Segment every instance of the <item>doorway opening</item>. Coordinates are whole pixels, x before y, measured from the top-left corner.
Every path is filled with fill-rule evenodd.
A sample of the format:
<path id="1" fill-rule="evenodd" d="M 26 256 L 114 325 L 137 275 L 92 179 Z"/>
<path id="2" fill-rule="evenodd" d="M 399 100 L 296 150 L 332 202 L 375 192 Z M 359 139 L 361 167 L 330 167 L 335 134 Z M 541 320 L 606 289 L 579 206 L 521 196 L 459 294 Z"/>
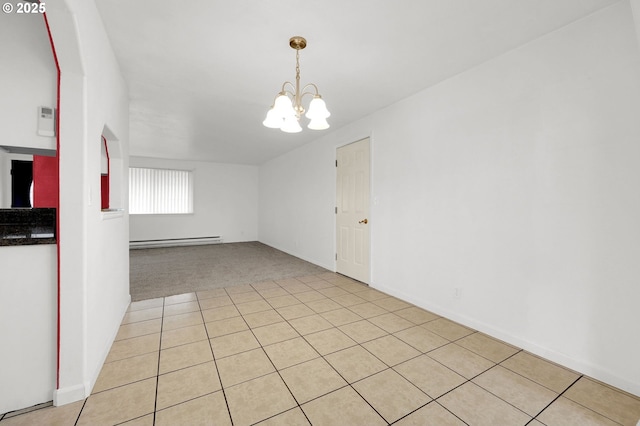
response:
<path id="1" fill-rule="evenodd" d="M 33 162 L 24 160 L 11 160 L 11 208 L 31 208 L 32 206 L 31 200 L 32 196 L 33 170 Z"/>

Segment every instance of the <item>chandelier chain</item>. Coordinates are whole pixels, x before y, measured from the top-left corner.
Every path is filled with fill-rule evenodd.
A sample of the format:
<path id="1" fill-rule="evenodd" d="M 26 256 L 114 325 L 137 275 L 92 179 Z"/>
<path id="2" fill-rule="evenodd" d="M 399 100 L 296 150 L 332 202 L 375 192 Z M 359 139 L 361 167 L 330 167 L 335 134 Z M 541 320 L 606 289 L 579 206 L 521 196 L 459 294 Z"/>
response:
<path id="1" fill-rule="evenodd" d="M 304 109 L 301 104 L 300 83 L 300 73 L 299 58 L 299 54 L 300 50 L 296 48 L 296 83 L 295 90 L 294 109 L 298 118 L 304 113 Z"/>

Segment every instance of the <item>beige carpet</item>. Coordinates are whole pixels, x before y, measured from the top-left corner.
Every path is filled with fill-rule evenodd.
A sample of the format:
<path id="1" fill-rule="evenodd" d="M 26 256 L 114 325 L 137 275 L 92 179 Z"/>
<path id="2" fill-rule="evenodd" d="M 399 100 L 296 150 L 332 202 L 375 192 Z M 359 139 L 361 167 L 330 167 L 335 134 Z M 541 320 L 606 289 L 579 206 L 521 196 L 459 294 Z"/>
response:
<path id="1" fill-rule="evenodd" d="M 245 242 L 183 247 L 140 249 L 130 250 L 130 290 L 132 301 L 136 301 L 243 284 L 249 284 L 270 280 L 323 273 L 325 269 L 258 242 Z"/>

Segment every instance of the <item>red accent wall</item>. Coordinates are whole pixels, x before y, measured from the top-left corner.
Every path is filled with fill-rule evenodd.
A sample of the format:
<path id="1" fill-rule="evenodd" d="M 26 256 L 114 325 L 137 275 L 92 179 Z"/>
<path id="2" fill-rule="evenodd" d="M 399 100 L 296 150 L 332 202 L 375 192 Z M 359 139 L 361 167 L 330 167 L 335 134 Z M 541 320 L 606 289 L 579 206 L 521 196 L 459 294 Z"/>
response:
<path id="1" fill-rule="evenodd" d="M 101 209 L 105 210 L 110 208 L 109 207 L 109 174 L 102 174 L 101 177 Z"/>
<path id="2" fill-rule="evenodd" d="M 110 188 L 109 184 L 110 174 L 110 160 L 108 148 L 108 144 L 106 138 L 102 135 L 102 142 L 104 145 L 106 155 L 107 163 L 107 174 L 101 174 L 101 209 L 104 210 L 109 209 Z"/>
<path id="3" fill-rule="evenodd" d="M 58 208 L 58 194 L 59 188 L 58 161 L 57 157 L 33 155 L 33 180 L 34 184 L 33 189 L 33 207 L 38 208 Z"/>

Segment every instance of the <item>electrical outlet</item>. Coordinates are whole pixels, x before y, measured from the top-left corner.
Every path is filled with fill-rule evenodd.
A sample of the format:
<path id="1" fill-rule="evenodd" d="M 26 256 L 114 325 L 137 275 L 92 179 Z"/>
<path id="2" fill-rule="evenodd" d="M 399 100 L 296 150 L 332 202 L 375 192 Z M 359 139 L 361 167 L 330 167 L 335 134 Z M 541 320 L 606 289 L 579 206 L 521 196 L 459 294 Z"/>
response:
<path id="1" fill-rule="evenodd" d="M 454 298 L 456 299 L 460 299 L 461 297 L 461 288 L 459 287 L 455 287 L 454 290 Z"/>

